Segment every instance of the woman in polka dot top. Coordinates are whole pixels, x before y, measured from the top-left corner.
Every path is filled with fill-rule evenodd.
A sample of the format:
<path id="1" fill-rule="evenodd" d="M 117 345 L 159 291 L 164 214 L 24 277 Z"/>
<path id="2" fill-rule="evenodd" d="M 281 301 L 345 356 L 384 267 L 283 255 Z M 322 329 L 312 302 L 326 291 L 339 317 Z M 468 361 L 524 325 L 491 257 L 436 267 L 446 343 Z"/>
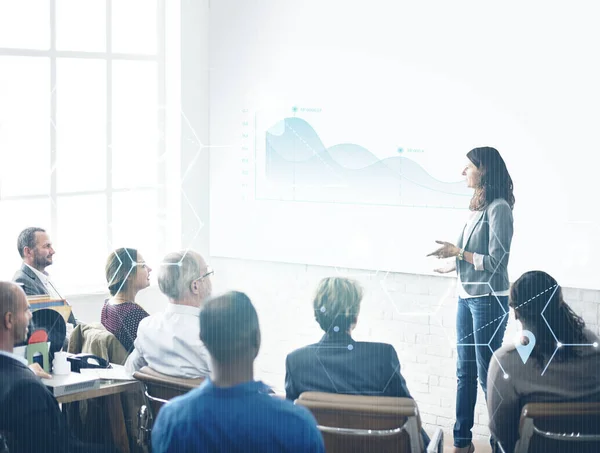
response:
<path id="1" fill-rule="evenodd" d="M 152 269 L 145 263 L 143 258 L 137 250 L 129 248 L 119 248 L 109 255 L 105 268 L 107 282 L 111 297 L 105 301 L 101 314 L 101 322 L 107 330 L 115 336 L 129 353 L 133 350 L 139 324 L 141 320 L 149 315 L 142 307 L 135 302 L 135 297 L 139 291 L 149 286 L 149 276 Z"/>

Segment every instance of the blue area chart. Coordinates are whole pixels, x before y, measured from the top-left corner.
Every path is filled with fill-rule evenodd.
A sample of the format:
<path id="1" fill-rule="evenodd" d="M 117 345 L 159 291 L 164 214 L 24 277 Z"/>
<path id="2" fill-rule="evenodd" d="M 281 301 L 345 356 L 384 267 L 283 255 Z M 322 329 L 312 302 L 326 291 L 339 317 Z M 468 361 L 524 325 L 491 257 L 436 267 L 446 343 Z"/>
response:
<path id="1" fill-rule="evenodd" d="M 290 117 L 279 122 L 266 132 L 266 178 L 268 183 L 263 193 L 257 194 L 258 198 L 288 201 L 380 205 L 432 208 L 446 208 L 465 209 L 472 194 L 463 181 L 448 183 L 435 179 L 413 160 L 400 156 L 379 159 L 367 149 L 355 144 L 338 144 L 327 148 L 309 123 L 300 118 Z"/>

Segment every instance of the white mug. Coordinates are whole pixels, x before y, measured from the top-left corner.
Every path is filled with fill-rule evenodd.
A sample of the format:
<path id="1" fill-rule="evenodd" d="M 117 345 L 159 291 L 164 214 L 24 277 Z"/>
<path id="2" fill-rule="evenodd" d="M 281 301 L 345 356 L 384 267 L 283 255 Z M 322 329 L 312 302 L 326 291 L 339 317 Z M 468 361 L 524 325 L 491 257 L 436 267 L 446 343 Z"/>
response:
<path id="1" fill-rule="evenodd" d="M 52 368 L 53 374 L 58 375 L 66 375 L 70 374 L 71 370 L 71 365 L 67 358 L 67 353 L 60 351 L 54 354 L 54 359 L 52 363 L 53 367 Z"/>

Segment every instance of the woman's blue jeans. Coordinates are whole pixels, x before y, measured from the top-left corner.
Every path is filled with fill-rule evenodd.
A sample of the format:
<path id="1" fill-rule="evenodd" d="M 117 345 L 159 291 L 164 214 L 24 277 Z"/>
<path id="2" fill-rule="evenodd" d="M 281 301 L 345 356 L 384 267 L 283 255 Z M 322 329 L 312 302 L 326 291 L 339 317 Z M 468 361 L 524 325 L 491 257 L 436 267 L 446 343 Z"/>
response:
<path id="1" fill-rule="evenodd" d="M 456 421 L 454 427 L 454 447 L 464 447 L 469 445 L 472 439 L 472 429 L 474 422 L 474 413 L 477 396 L 477 382 L 478 378 L 486 398 L 487 376 L 490 361 L 494 351 L 501 346 L 508 318 L 508 297 L 489 295 L 465 299 L 459 298 L 458 303 L 456 328 L 457 334 L 457 380 Z"/>

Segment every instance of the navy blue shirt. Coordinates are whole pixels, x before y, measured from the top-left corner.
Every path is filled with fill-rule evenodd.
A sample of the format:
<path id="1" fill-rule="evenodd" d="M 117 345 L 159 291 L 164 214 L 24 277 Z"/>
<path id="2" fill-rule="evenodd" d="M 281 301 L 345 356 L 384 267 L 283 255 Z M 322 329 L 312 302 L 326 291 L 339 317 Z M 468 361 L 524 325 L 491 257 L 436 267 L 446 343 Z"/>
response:
<path id="1" fill-rule="evenodd" d="M 260 381 L 253 381 L 227 388 L 216 387 L 208 378 L 200 387 L 172 400 L 161 409 L 152 430 L 152 453 L 213 452 L 294 452 L 324 453 L 324 443 L 313 416 L 307 409 L 297 406 L 286 400 L 271 396 L 267 393 L 270 389 Z"/>

